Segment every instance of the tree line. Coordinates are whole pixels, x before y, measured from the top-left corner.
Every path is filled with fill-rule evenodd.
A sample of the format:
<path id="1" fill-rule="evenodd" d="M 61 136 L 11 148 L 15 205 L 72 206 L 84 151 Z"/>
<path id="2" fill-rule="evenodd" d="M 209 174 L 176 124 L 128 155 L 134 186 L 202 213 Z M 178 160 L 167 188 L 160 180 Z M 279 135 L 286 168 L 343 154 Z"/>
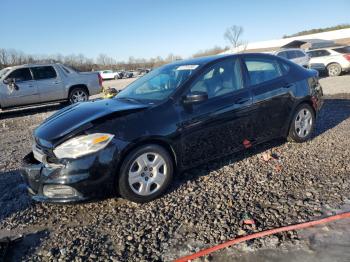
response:
<path id="1" fill-rule="evenodd" d="M 284 35 L 283 38 L 287 38 L 292 37 L 305 35 L 319 33 L 326 32 L 330 31 L 343 29 L 350 28 L 350 24 L 342 24 L 338 25 L 324 28 L 319 28 L 307 30 L 302 31 L 294 34 L 288 35 Z"/>
<path id="2" fill-rule="evenodd" d="M 26 64 L 51 63 L 61 63 L 69 66 L 79 71 L 94 71 L 107 69 L 118 70 L 136 70 L 140 68 L 155 68 L 167 63 L 182 59 L 182 56 L 171 54 L 165 57 L 158 56 L 156 57 L 147 59 L 143 58 L 136 58 L 131 55 L 127 61 L 118 61 L 116 59 L 105 54 L 99 54 L 96 59 L 88 58 L 82 54 L 74 55 L 67 55 L 65 56 L 60 54 L 52 55 L 33 55 L 25 54 L 24 52 L 13 49 L 8 49 L 0 48 L 0 69 L 11 66 Z M 193 55 L 193 57 L 212 55 L 220 53 L 228 49 L 215 46 L 213 48 L 198 52 Z"/>

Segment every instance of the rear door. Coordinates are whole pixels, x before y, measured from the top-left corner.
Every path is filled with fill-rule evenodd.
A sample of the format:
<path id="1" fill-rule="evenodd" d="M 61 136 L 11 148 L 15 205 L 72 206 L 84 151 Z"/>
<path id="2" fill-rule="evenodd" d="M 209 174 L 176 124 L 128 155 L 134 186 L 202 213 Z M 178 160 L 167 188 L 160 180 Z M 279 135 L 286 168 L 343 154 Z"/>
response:
<path id="1" fill-rule="evenodd" d="M 3 97 L 3 106 L 6 107 L 17 106 L 29 104 L 39 103 L 40 101 L 37 86 L 35 85 L 35 81 L 33 81 L 32 75 L 29 68 L 19 68 L 11 72 L 5 79 L 13 78 L 19 90 L 14 90 L 5 85 L 3 86 L 5 90 L 1 90 Z"/>
<path id="2" fill-rule="evenodd" d="M 32 73 L 39 92 L 41 102 L 46 102 L 58 100 L 65 99 L 64 94 L 64 85 L 61 79 L 53 66 L 37 66 L 31 68 Z"/>
<path id="3" fill-rule="evenodd" d="M 243 141 L 250 133 L 250 116 L 249 112 L 252 101 L 250 90 L 244 86 L 242 77 L 240 60 L 236 58 L 230 58 L 215 64 L 203 72 L 191 85 L 184 95 L 199 91 L 208 93 L 208 100 L 188 106 L 179 104 L 179 108 L 181 120 L 180 127 L 182 155 L 182 166 L 187 167 L 192 166 L 233 152 L 243 148 Z"/>
<path id="4" fill-rule="evenodd" d="M 247 73 L 249 85 L 252 90 L 253 101 L 252 111 L 254 139 L 258 141 L 265 141 L 281 135 L 283 127 L 291 109 L 292 104 L 292 100 L 290 91 L 294 84 L 289 84 L 284 76 L 284 70 L 278 60 L 272 57 L 258 57 L 251 56 L 244 58 L 245 69 Z"/>

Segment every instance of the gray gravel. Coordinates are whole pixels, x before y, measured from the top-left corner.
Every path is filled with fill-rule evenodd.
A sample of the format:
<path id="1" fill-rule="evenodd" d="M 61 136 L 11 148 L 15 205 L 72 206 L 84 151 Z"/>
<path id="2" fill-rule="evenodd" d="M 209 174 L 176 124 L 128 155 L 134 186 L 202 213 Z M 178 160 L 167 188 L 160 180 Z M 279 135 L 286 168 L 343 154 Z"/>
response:
<path id="1" fill-rule="evenodd" d="M 26 196 L 23 183 L 19 175 L 20 160 L 31 148 L 31 132 L 36 126 L 55 111 L 59 107 L 51 107 L 12 113 L 1 113 L 0 118 L 0 192 L 0 236 L 12 236 L 23 235 L 23 240 L 11 245 L 9 260 L 50 261 L 72 260 L 81 261 L 168 261 L 195 251 L 238 236 L 289 224 L 307 221 L 323 215 L 330 209 L 342 206 L 350 196 L 350 95 L 328 97 L 318 120 L 315 136 L 311 141 L 301 144 L 289 143 L 283 140 L 276 140 L 188 171 L 176 179 L 172 187 L 165 196 L 147 204 L 134 204 L 118 198 L 113 198 L 77 205 L 59 205 L 34 203 Z M 257 240 L 247 243 L 248 248 L 258 248 L 268 245 L 277 245 L 282 242 L 298 243 L 298 235 L 295 231 L 262 240 Z M 247 213 L 255 222 L 255 226 L 245 225 L 242 219 Z M 262 159 L 265 154 L 271 154 L 275 157 L 267 162 Z"/>

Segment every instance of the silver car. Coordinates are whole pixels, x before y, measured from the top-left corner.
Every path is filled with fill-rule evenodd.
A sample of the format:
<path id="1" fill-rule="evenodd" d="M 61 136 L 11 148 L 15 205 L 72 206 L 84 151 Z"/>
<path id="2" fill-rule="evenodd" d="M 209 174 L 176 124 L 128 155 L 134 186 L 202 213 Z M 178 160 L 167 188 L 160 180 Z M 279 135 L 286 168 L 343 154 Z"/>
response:
<path id="1" fill-rule="evenodd" d="M 61 64 L 41 64 L 39 65 L 24 65 L 5 68 L 0 71 L 0 109 L 52 102 L 59 101 L 68 101 L 72 103 L 87 101 L 90 95 L 94 95 L 100 92 L 102 87 L 102 80 L 99 74 L 95 72 L 81 73 Z"/>
<path id="2" fill-rule="evenodd" d="M 309 66 L 310 57 L 309 56 L 306 52 L 299 48 L 287 48 L 289 49 L 284 49 L 274 52 L 275 55 L 285 58 L 297 64 L 306 68 L 310 67 Z"/>

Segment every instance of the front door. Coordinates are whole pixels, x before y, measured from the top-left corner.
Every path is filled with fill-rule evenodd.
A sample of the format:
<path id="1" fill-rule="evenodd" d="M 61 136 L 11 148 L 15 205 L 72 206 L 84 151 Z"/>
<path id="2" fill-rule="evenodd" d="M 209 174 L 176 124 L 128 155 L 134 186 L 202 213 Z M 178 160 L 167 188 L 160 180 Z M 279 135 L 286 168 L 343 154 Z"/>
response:
<path id="1" fill-rule="evenodd" d="M 41 102 L 46 102 L 64 99 L 68 97 L 64 97 L 64 85 L 62 80 L 61 80 L 53 66 L 37 66 L 31 68 L 32 73 L 39 92 Z"/>
<path id="2" fill-rule="evenodd" d="M 14 80 L 18 90 L 10 88 L 8 85 L 1 85 L 2 89 L 1 92 L 3 99 L 3 107 L 8 107 L 25 105 L 30 104 L 39 103 L 40 101 L 37 86 L 35 85 L 35 81 L 33 81 L 32 75 L 29 68 L 20 68 L 14 70 L 7 76 L 5 80 L 12 79 Z"/>
<path id="3" fill-rule="evenodd" d="M 183 167 L 189 167 L 230 153 L 243 148 L 243 140 L 249 135 L 250 117 L 249 112 L 252 101 L 250 90 L 244 87 L 241 71 L 240 60 L 235 58 L 229 58 L 215 64 L 203 72 L 193 83 L 185 93 L 184 95 L 197 91 L 208 93 L 208 100 L 202 102 L 198 104 L 187 105 L 178 105 L 181 107 L 180 112 L 181 122 L 180 126 L 182 155 L 181 163 Z"/>

